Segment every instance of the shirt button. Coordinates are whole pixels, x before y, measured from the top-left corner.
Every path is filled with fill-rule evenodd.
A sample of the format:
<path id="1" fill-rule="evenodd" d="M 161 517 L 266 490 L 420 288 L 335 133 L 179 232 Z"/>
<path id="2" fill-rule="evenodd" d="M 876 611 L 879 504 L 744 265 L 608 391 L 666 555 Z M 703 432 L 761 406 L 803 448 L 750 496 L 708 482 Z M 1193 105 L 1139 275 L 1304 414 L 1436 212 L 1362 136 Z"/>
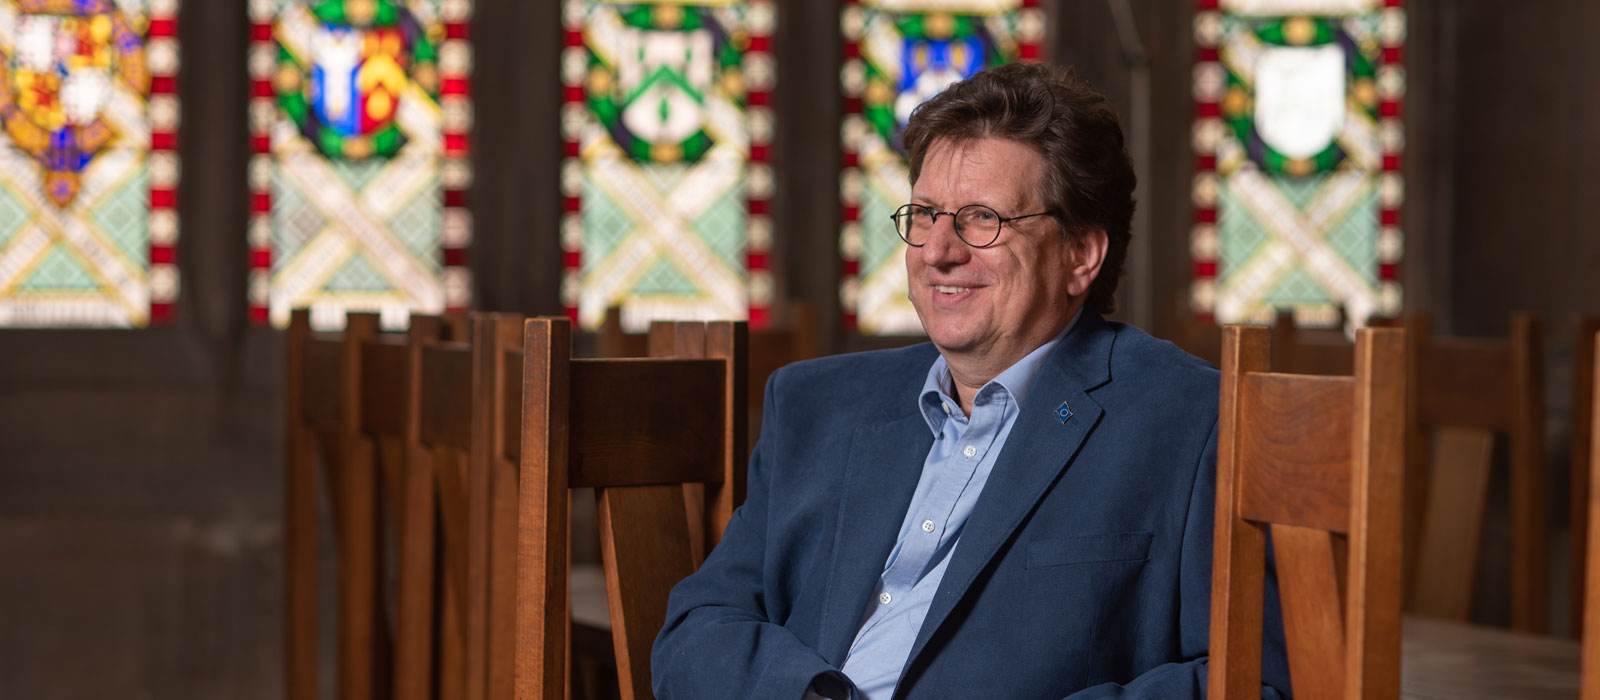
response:
<path id="1" fill-rule="evenodd" d="M 882 592 L 878 598 L 880 603 L 884 605 L 890 604 L 892 597 L 889 592 Z"/>
<path id="2" fill-rule="evenodd" d="M 975 456 L 977 452 L 976 447 L 969 445 L 964 448 L 963 453 L 967 458 L 971 458 Z"/>
<path id="3" fill-rule="evenodd" d="M 952 410 L 948 403 L 941 402 L 941 406 L 944 412 L 948 415 L 952 414 Z"/>
<path id="4" fill-rule="evenodd" d="M 934 522 L 930 519 L 924 521 L 921 525 L 922 530 L 926 533 L 930 533 L 934 532 L 936 526 Z"/>

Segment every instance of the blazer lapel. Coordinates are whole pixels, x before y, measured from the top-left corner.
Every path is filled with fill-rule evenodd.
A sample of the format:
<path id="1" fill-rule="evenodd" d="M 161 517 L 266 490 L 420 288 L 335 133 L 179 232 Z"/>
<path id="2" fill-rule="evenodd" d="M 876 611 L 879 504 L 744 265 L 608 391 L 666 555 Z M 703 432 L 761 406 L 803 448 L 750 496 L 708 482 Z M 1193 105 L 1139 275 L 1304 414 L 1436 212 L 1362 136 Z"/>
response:
<path id="1" fill-rule="evenodd" d="M 1115 333 L 1093 310 L 1085 309 L 1077 327 L 1066 337 L 1037 376 L 961 536 L 906 662 L 908 669 L 975 580 L 1076 455 L 1080 447 L 1104 413 L 1087 392 L 1109 381 L 1109 360 Z M 1072 414 L 1063 422 L 1057 410 L 1066 401 Z"/>
<path id="2" fill-rule="evenodd" d="M 842 663 L 857 632 L 868 599 L 881 574 L 915 491 L 933 436 L 924 418 L 914 411 L 899 418 L 858 428 L 853 440 L 843 487 L 838 523 L 820 633 L 821 655 L 836 666 Z"/>

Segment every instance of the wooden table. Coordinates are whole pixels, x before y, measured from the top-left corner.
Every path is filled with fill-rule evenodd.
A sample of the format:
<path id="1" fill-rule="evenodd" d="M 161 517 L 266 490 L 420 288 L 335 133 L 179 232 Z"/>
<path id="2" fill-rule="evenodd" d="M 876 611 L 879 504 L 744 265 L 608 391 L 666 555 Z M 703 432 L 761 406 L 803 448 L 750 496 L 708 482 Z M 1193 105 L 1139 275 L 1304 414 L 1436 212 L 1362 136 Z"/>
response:
<path id="1" fill-rule="evenodd" d="M 1401 696 L 1406 700 L 1477 700 L 1498 699 L 1535 700 L 1574 700 L 1578 698 L 1580 645 L 1573 639 L 1515 633 L 1505 629 L 1414 617 L 1404 619 Z"/>

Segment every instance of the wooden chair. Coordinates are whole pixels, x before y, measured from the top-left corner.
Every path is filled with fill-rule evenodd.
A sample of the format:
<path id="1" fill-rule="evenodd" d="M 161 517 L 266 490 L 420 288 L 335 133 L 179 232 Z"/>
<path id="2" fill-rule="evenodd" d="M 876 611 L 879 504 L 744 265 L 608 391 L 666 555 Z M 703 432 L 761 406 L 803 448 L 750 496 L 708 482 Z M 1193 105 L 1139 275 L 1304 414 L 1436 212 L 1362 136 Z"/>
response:
<path id="1" fill-rule="evenodd" d="M 292 313 L 288 342 L 285 404 L 288 445 L 286 507 L 287 631 L 287 688 L 290 699 L 316 697 L 317 589 L 317 480 L 319 455 L 331 498 L 338 555 L 337 686 L 341 698 L 375 698 L 405 686 L 411 659 L 402 649 L 406 631 L 391 625 L 388 551 L 406 551 L 395 542 L 406 523 L 404 476 L 408 438 L 414 434 L 414 403 L 406 401 L 414 384 L 408 356 L 410 346 L 445 334 L 445 322 L 435 317 L 414 317 L 408 336 L 379 333 L 376 314 L 349 313 L 344 332 L 312 333 L 306 310 Z"/>
<path id="2" fill-rule="evenodd" d="M 675 358 L 571 360 L 570 327 L 565 319 L 532 319 L 526 323 L 522 355 L 519 530 L 519 565 L 517 605 L 516 697 L 525 700 L 566 697 L 568 658 L 568 489 L 595 488 L 607 592 L 622 699 L 650 699 L 649 650 L 664 620 L 669 587 L 699 566 L 698 554 L 713 546 L 744 493 L 746 333 L 743 323 L 679 324 L 652 329 L 652 351 L 673 351 Z M 686 499 L 685 484 L 704 484 L 703 509 Z M 691 519 L 704 524 L 692 530 Z"/>
<path id="3" fill-rule="evenodd" d="M 1600 331 L 1600 317 L 1584 315 L 1578 319 L 1572 361 L 1573 400 L 1571 413 L 1570 448 L 1571 577 L 1572 603 L 1571 629 L 1575 637 L 1584 629 L 1587 603 L 1586 585 L 1589 544 L 1589 495 L 1592 465 L 1593 408 L 1596 351 L 1595 334 Z"/>
<path id="4" fill-rule="evenodd" d="M 1266 328 L 1230 326 L 1224 329 L 1208 697 L 1226 700 L 1260 697 L 1266 550 L 1269 532 L 1275 559 L 1292 682 L 1296 698 L 1394 699 L 1399 697 L 1401 586 L 1401 484 L 1404 455 L 1404 332 L 1390 329 L 1361 329 L 1357 336 L 1353 378 L 1269 373 L 1270 335 Z"/>
<path id="5" fill-rule="evenodd" d="M 1418 614 L 1460 620 L 1468 619 L 1482 536 L 1495 436 L 1505 435 L 1509 450 L 1511 539 L 1510 591 L 1512 628 L 1541 634 L 1547 627 L 1547 535 L 1542 435 L 1543 412 L 1538 318 L 1518 313 L 1507 341 L 1433 337 L 1427 316 L 1407 317 L 1409 396 L 1406 501 L 1409 589 L 1408 610 Z"/>
<path id="6" fill-rule="evenodd" d="M 1581 567 L 1586 573 L 1582 594 L 1575 599 L 1574 606 L 1582 608 L 1581 700 L 1600 700 L 1600 479 L 1590 479 L 1585 475 L 1582 507 L 1574 510 L 1574 540 L 1578 539 L 1577 523 L 1579 510 L 1586 514 L 1585 550 L 1582 557 L 1573 559 L 1574 569 L 1580 569 L 1580 562 L 1587 562 L 1587 566 Z M 1579 324 L 1580 333 L 1590 331 L 1580 337 L 1579 351 L 1575 356 L 1574 379 L 1588 385 L 1583 410 L 1583 432 L 1591 436 L 1600 432 L 1595 422 L 1600 416 L 1594 402 L 1600 395 L 1593 385 L 1600 372 L 1596 365 L 1600 358 L 1594 351 L 1598 339 L 1594 331 L 1600 330 L 1600 320 L 1584 317 Z M 1588 440 L 1581 447 L 1588 465 L 1600 462 L 1600 441 Z M 1576 437 L 1579 432 L 1579 406 L 1574 404 L 1574 450 L 1580 449 Z"/>

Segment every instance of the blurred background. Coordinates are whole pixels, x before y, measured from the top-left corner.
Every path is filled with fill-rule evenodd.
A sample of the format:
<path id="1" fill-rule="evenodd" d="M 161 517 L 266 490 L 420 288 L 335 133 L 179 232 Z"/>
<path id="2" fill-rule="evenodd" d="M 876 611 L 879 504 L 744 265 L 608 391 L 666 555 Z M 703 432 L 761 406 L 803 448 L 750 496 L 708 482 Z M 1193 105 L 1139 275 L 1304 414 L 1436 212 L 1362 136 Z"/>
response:
<path id="1" fill-rule="evenodd" d="M 608 315 L 628 333 L 664 318 L 748 318 L 754 330 L 802 325 L 822 354 L 910 343 L 920 332 L 905 300 L 901 248 L 887 215 L 908 197 L 898 135 L 911 108 L 952 80 L 1007 60 L 1043 60 L 1070 66 L 1105 91 L 1120 112 L 1139 178 L 1139 206 L 1117 318 L 1181 342 L 1224 322 L 1269 322 L 1285 308 L 1299 325 L 1347 330 L 1373 319 L 1428 312 L 1437 333 L 1504 337 L 1514 310 L 1542 314 L 1553 632 L 1567 632 L 1565 535 L 1574 319 L 1600 308 L 1600 99 L 1600 5 L 1579 0 L 798 0 L 612 3 L 598 0 L 98 0 L 83 3 L 0 0 L 0 563 L 0 698 L 274 698 L 283 696 L 283 326 L 292 307 L 311 307 L 314 325 L 337 328 L 346 309 L 380 310 L 386 327 L 404 326 L 408 311 L 491 310 L 570 316 L 590 335 Z M 1490 516 L 1478 619 L 1504 623 L 1505 514 Z"/>

